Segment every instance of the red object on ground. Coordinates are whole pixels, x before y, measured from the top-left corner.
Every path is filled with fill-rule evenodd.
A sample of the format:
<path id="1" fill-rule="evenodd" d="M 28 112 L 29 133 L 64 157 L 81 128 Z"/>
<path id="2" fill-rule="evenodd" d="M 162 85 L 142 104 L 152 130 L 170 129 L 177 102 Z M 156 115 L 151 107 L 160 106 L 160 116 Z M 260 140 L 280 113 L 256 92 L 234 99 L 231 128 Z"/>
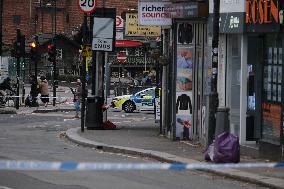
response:
<path id="1" fill-rule="evenodd" d="M 112 130 L 116 129 L 116 125 L 111 122 L 112 121 L 107 120 L 107 121 L 103 123 L 103 128 L 106 130 Z"/>

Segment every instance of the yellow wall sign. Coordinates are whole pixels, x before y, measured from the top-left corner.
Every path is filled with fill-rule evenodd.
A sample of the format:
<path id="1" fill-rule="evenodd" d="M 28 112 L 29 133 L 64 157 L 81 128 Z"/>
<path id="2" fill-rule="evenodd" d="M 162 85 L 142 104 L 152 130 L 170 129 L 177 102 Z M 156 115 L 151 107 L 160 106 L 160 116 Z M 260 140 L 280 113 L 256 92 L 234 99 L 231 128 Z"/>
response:
<path id="1" fill-rule="evenodd" d="M 146 37 L 153 36 L 160 36 L 161 34 L 161 27 L 159 26 L 145 26 L 139 25 L 138 20 L 138 14 L 136 13 L 126 13 L 126 19 L 125 26 L 126 24 L 125 31 L 125 35 L 128 36 L 148 36 Z"/>
<path id="2" fill-rule="evenodd" d="M 83 50 L 82 55 L 89 58 L 90 56 L 91 58 L 91 48 L 88 46 L 86 46 Z"/>

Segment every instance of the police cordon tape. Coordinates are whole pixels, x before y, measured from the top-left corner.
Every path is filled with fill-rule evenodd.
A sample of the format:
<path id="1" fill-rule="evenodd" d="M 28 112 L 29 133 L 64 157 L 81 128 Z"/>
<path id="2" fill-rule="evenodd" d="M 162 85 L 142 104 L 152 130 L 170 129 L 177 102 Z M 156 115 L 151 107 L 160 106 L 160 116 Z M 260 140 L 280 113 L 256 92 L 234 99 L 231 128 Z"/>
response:
<path id="1" fill-rule="evenodd" d="M 35 98 L 58 98 L 67 99 L 71 99 L 74 97 L 64 97 L 60 96 L 54 97 L 53 96 L 45 97 L 44 97 L 39 96 Z M 0 96 L 0 98 L 21 98 L 24 96 Z M 27 97 L 30 95 L 27 95 L 23 97 Z"/>
<path id="2" fill-rule="evenodd" d="M 280 168 L 284 167 L 284 162 L 270 163 L 237 163 L 239 164 L 231 163 L 222 164 L 200 163 L 185 164 L 181 163 L 100 163 L 84 162 L 80 163 L 76 162 L 59 162 L 37 161 L 27 161 L 5 160 L 0 160 L 0 170 L 6 170 L 29 171 L 97 171 L 120 170 L 184 170 L 200 170 L 217 169 L 240 168 Z"/>

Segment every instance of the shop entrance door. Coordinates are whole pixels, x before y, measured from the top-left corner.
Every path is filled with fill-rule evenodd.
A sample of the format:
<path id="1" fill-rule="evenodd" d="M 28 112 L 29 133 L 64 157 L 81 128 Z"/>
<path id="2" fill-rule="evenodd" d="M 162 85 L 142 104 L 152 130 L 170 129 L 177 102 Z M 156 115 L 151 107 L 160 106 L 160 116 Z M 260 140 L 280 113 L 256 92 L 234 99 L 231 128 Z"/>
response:
<path id="1" fill-rule="evenodd" d="M 246 141 L 254 141 L 260 138 L 260 134 L 261 132 L 260 128 L 261 122 L 261 101 L 262 73 L 261 68 L 263 64 L 263 38 L 256 36 L 248 36 L 248 50 L 247 69 L 248 67 L 247 74 L 247 105 L 246 128 Z"/>

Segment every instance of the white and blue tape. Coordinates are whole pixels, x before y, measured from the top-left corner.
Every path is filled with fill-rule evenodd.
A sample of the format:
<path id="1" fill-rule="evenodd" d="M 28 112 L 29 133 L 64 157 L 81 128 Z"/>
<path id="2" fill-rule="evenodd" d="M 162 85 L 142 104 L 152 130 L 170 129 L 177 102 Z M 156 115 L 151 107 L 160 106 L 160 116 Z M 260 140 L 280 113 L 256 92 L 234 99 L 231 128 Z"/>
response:
<path id="1" fill-rule="evenodd" d="M 284 168 L 284 162 L 274 163 L 237 163 L 239 164 L 231 163 L 222 164 L 200 163 L 187 164 L 177 163 L 98 163 L 84 162 L 80 163 L 76 162 L 56 162 L 34 161 L 26 161 L 4 160 L 0 160 L 0 170 L 9 170 L 32 171 L 83 171 L 116 170 L 180 170 L 184 169 L 191 170 L 196 169 L 200 170 L 205 169 L 215 169 L 238 168 Z"/>

